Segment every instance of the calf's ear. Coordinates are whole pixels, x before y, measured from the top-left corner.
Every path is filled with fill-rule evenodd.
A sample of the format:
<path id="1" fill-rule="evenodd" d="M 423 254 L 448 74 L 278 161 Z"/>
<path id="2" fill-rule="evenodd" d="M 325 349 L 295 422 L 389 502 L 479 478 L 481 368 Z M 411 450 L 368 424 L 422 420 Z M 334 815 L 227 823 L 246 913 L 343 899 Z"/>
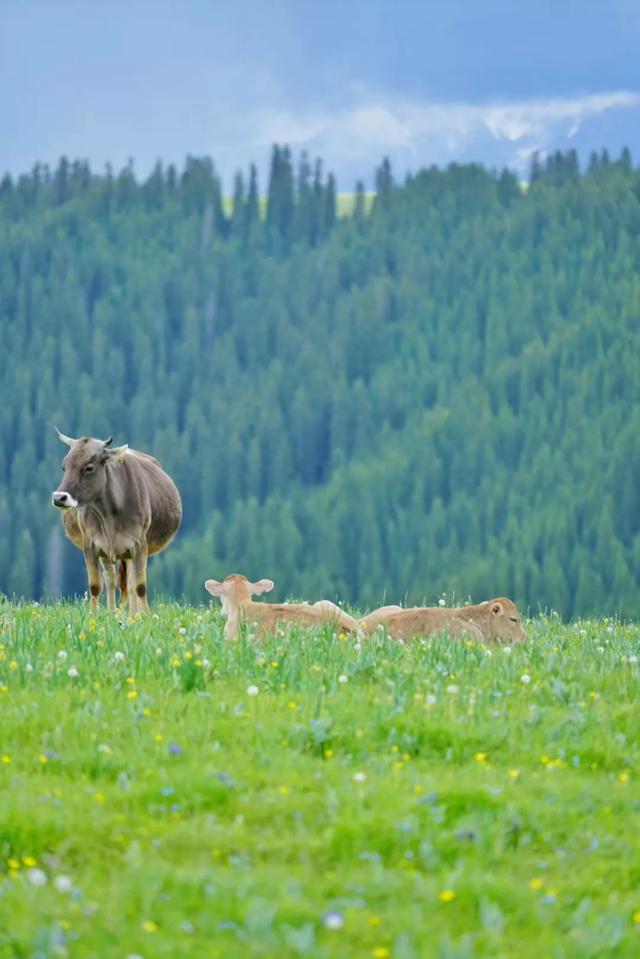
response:
<path id="1" fill-rule="evenodd" d="M 492 614 L 497 615 L 503 615 L 503 605 L 499 602 L 497 602 L 492 605 L 491 610 Z"/>
<path id="2" fill-rule="evenodd" d="M 268 579 L 263 579 L 254 583 L 248 583 L 249 587 L 252 594 L 257 595 L 271 591 L 274 587 L 274 582 Z"/>
<path id="3" fill-rule="evenodd" d="M 211 594 L 215 596 L 220 596 L 226 594 L 226 584 L 212 579 L 205 581 L 205 589 Z"/>

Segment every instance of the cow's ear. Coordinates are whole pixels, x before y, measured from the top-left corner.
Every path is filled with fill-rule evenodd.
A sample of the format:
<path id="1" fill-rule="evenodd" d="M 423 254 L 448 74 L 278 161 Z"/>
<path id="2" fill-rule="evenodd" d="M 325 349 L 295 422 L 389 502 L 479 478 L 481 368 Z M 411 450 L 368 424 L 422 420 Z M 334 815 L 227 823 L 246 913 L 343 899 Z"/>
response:
<path id="1" fill-rule="evenodd" d="M 249 588 L 252 594 L 257 595 L 271 591 L 274 587 L 274 582 L 268 579 L 263 579 L 254 583 L 249 583 Z"/>
<path id="2" fill-rule="evenodd" d="M 107 465 L 115 465 L 122 462 L 128 449 L 128 444 L 124 444 L 123 446 L 117 447 L 110 450 L 105 450 L 106 460 Z"/>
<path id="3" fill-rule="evenodd" d="M 223 596 L 226 592 L 226 588 L 227 584 L 212 579 L 205 581 L 205 588 L 211 595 L 218 596 Z"/>
<path id="4" fill-rule="evenodd" d="M 503 615 L 503 608 L 502 603 L 496 602 L 492 605 L 491 610 L 492 614 L 497 615 Z"/>

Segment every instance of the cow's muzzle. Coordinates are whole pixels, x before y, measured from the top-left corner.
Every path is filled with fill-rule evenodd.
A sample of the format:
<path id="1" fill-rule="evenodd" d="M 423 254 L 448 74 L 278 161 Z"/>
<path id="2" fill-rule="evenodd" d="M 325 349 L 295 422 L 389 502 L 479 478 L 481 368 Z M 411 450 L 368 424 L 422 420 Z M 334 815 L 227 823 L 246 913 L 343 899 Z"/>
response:
<path id="1" fill-rule="evenodd" d="M 70 509 L 78 506 L 78 501 L 67 492 L 65 491 L 54 491 L 52 495 L 52 506 L 62 509 Z"/>

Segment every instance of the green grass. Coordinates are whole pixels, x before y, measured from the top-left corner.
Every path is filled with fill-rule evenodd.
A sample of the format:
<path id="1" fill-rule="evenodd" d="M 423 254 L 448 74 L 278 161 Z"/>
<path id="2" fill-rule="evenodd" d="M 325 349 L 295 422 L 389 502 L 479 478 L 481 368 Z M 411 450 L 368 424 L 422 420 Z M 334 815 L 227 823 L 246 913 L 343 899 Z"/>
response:
<path id="1" fill-rule="evenodd" d="M 354 640 L 294 632 L 261 644 L 222 642 L 220 618 L 206 607 L 156 606 L 156 617 L 123 625 L 103 612 L 94 618 L 82 605 L 0 606 L 0 957 L 216 957 L 279 956 L 471 959 L 477 957 L 552 959 L 640 955 L 639 711 L 640 630 L 608 621 L 563 626 L 552 618 L 533 621 L 528 642 L 510 652 L 436 638 L 404 647 L 379 637 L 357 648 Z"/>
<path id="2" fill-rule="evenodd" d="M 341 192 L 336 195 L 336 212 L 338 217 L 351 217 L 354 211 L 356 194 L 352 192 Z M 364 196 L 365 204 L 365 212 L 369 213 L 372 208 L 375 195 L 375 191 L 366 191 Z M 222 202 L 223 210 L 228 217 L 233 213 L 233 198 L 229 196 L 223 198 Z M 258 199 L 260 214 L 262 217 L 266 217 L 267 207 L 267 200 L 266 196 L 262 196 Z"/>

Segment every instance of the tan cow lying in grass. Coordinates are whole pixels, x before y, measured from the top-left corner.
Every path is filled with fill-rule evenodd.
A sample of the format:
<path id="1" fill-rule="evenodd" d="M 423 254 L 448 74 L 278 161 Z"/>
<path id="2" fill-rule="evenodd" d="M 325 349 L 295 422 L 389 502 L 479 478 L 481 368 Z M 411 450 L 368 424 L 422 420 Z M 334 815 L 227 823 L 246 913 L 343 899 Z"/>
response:
<path id="1" fill-rule="evenodd" d="M 246 577 L 240 574 L 230 574 L 222 583 L 212 579 L 205 582 L 205 587 L 210 594 L 220 597 L 223 615 L 228 618 L 224 633 L 225 639 L 233 640 L 238 639 L 241 625 L 245 622 L 256 627 L 258 636 L 273 634 L 278 626 L 292 625 L 305 626 L 321 626 L 327 623 L 338 629 L 354 633 L 358 633 L 358 624 L 354 619 L 328 600 L 321 600 L 313 605 L 298 603 L 270 604 L 252 601 L 252 595 L 258 595 L 273 589 L 274 583 L 270 580 L 264 579 L 254 583 L 248 581 Z"/>
<path id="2" fill-rule="evenodd" d="M 381 624 L 390 637 L 405 640 L 415 636 L 446 630 L 452 636 L 467 636 L 486 641 L 497 641 L 512 644 L 523 641 L 526 635 L 518 609 L 510 599 L 502 597 L 478 604 L 459 608 L 423 607 L 404 609 L 392 606 L 379 608 L 360 621 L 361 628 L 370 635 Z"/>

